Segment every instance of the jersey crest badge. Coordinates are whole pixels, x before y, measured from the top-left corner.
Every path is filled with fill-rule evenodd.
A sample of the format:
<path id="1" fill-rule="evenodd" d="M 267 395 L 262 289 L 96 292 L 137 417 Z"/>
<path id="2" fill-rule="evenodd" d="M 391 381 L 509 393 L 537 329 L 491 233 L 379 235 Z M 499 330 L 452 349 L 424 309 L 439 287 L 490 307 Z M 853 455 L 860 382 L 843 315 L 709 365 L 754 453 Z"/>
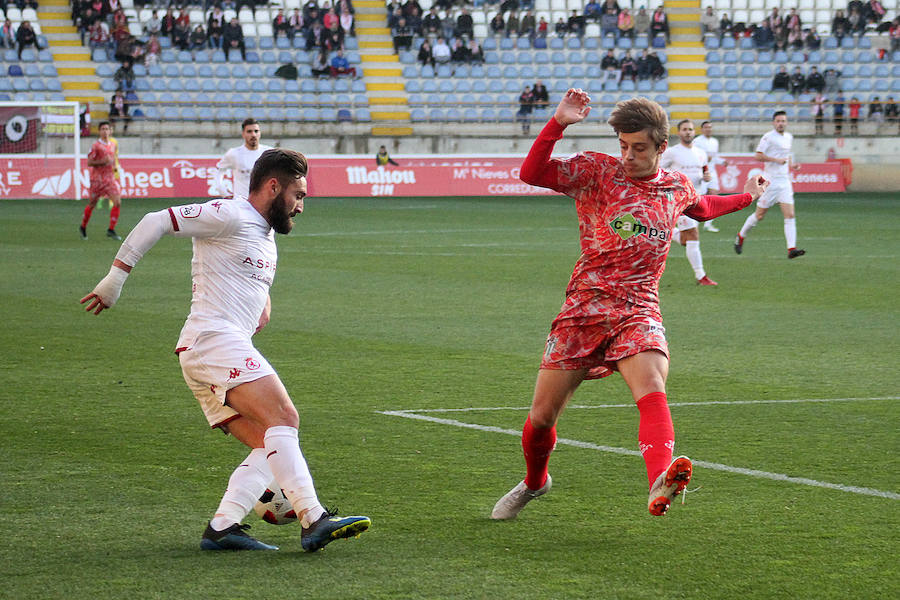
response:
<path id="1" fill-rule="evenodd" d="M 202 210 L 202 206 L 194 205 L 190 205 L 181 207 L 179 211 L 182 217 L 187 218 L 194 218 L 199 217 Z"/>

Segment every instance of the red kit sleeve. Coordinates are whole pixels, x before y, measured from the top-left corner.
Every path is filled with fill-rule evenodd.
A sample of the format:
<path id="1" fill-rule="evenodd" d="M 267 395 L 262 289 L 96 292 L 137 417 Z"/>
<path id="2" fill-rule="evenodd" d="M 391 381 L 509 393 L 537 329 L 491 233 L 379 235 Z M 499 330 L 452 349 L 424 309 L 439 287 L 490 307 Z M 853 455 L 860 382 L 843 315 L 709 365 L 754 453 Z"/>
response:
<path id="1" fill-rule="evenodd" d="M 752 203 L 753 199 L 751 194 L 747 193 L 742 194 L 728 195 L 723 196 L 719 195 L 706 195 L 700 196 L 700 202 L 683 211 L 685 215 L 699 221 L 707 221 L 726 214 L 740 210 Z"/>
<path id="2" fill-rule="evenodd" d="M 531 148 L 520 169 L 520 178 L 523 182 L 536 186 L 557 190 L 559 184 L 557 160 L 550 158 L 556 142 L 563 137 L 564 126 L 560 125 L 555 118 L 551 118 L 541 131 Z"/>

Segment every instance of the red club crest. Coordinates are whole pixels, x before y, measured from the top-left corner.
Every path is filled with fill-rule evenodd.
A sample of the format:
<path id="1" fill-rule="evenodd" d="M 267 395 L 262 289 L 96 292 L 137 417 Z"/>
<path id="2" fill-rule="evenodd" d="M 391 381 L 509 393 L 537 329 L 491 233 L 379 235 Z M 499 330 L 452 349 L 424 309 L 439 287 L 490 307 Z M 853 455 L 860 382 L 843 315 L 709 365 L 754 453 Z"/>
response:
<path id="1" fill-rule="evenodd" d="M 255 360 L 251 357 L 252 358 L 247 358 L 245 361 L 246 368 L 251 371 L 260 368 L 260 363 Z"/>

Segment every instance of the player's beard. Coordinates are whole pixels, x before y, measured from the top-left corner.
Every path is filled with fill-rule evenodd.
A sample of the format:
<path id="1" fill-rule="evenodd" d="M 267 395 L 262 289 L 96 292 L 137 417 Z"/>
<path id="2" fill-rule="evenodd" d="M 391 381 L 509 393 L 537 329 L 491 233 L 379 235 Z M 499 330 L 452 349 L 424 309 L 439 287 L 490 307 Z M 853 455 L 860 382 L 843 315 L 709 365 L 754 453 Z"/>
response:
<path id="1" fill-rule="evenodd" d="M 287 234 L 292 230 L 293 224 L 292 218 L 287 209 L 287 200 L 284 189 L 272 203 L 269 210 L 268 219 L 276 233 L 283 234 Z"/>

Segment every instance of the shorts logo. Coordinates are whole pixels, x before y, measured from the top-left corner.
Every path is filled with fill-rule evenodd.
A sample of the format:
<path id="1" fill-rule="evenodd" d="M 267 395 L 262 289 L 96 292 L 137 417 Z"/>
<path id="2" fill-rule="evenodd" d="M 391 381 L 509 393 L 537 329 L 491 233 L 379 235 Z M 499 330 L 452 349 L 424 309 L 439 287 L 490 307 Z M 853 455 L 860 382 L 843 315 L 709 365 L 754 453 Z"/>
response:
<path id="1" fill-rule="evenodd" d="M 199 216 L 202 210 L 202 206 L 191 205 L 189 206 L 185 206 L 180 208 L 180 214 L 185 218 L 195 218 Z"/>
<path id="2" fill-rule="evenodd" d="M 234 368 L 229 371 L 229 375 L 228 380 L 230 381 L 235 379 L 240 376 L 242 372 L 239 368 Z"/>
<path id="3" fill-rule="evenodd" d="M 218 214 L 218 212 L 222 203 L 220 202 L 214 202 L 210 205 L 216 208 Z"/>
<path id="4" fill-rule="evenodd" d="M 645 235 L 649 239 L 656 238 L 662 240 L 666 240 L 669 236 L 669 232 L 665 230 L 660 230 L 653 227 L 648 227 L 642 224 L 630 213 L 626 213 L 614 218 L 608 223 L 614 233 L 618 235 L 623 241 L 637 235 Z"/>
<path id="5" fill-rule="evenodd" d="M 549 357 L 553 353 L 556 344 L 558 340 L 555 336 L 550 336 L 547 341 L 544 356 Z"/>
<path id="6" fill-rule="evenodd" d="M 209 387 L 211 393 L 215 394 L 216 390 L 216 385 L 212 384 Z"/>
<path id="7" fill-rule="evenodd" d="M 255 370 L 260 368 L 260 363 L 259 363 L 252 358 L 247 358 L 245 361 L 245 365 L 248 370 Z"/>

